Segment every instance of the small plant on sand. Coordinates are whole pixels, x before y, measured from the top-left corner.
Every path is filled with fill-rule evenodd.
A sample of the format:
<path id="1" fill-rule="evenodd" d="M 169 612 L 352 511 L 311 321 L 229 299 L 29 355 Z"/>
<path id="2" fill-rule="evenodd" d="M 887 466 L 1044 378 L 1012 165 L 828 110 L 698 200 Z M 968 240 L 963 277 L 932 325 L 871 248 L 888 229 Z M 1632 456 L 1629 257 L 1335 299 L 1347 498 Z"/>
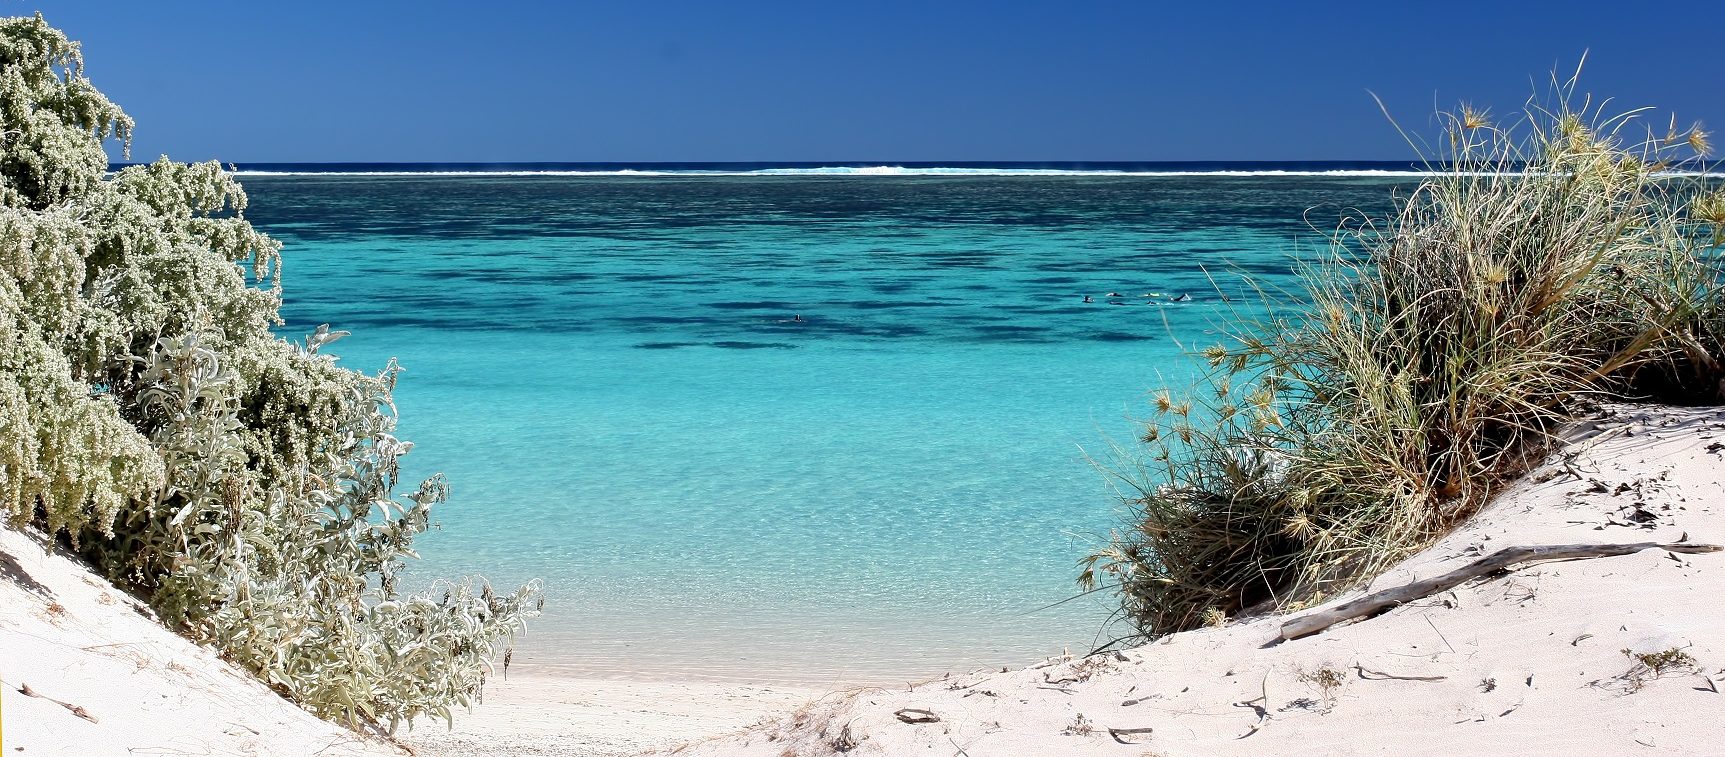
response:
<path id="1" fill-rule="evenodd" d="M 1648 683 L 1670 674 L 1696 673 L 1699 669 L 1698 661 L 1684 649 L 1670 648 L 1652 652 L 1636 653 L 1629 649 L 1620 650 L 1632 663 L 1627 671 L 1611 678 L 1594 681 L 1592 685 L 1626 694 L 1632 694 L 1646 687 Z"/>
<path id="2" fill-rule="evenodd" d="M 1095 723 L 1082 713 L 1078 713 L 1071 722 L 1063 730 L 1061 734 L 1071 736 L 1088 736 L 1094 734 L 1097 730 Z"/>
<path id="3" fill-rule="evenodd" d="M 85 78 L 79 46 L 38 17 L 0 19 L 0 515 L 15 527 L 31 522 L 80 552 L 118 583 L 144 597 L 166 623 L 252 672 L 275 689 L 323 717 L 388 727 L 424 714 L 445 718 L 477 696 L 494 653 L 537 609 L 534 585 L 501 595 L 480 581 L 444 582 L 422 597 L 400 594 L 397 579 L 447 486 L 435 476 L 403 498 L 396 493 L 401 459 L 412 446 L 394 435 L 394 364 L 373 376 L 342 368 L 321 349 L 344 334 L 321 328 L 298 344 L 277 337 L 281 245 L 246 222 L 244 190 L 219 165 L 158 162 L 124 168 L 109 177 L 105 139 L 129 140 L 134 122 Z"/>
<path id="4" fill-rule="evenodd" d="M 1694 669 L 1697 664 L 1695 659 L 1683 649 L 1672 648 L 1656 652 L 1636 654 L 1627 649 L 1622 652 L 1642 667 L 1653 673 L 1656 677 L 1668 671 Z"/>
<path id="5" fill-rule="evenodd" d="M 1612 115 L 1554 76 L 1551 95 L 1501 126 L 1470 107 L 1448 115 L 1432 176 L 1396 199 L 1388 217 L 1347 221 L 1330 235 L 1327 254 L 1302 267 L 1303 291 L 1291 297 L 1266 292 L 1259 306 L 1232 305 L 1223 343 L 1202 352 L 1213 370 L 1188 400 L 1160 391 L 1144 437 L 1149 462 L 1143 475 L 1128 476 L 1136 522 L 1085 562 L 1081 584 L 1112 584 L 1140 634 L 1152 636 L 1208 624 L 1212 607 L 1232 616 L 1255 608 L 1291 608 L 1323 600 L 1413 552 L 1473 514 L 1506 481 L 1530 468 L 1548 450 L 1550 434 L 1590 401 L 1606 398 L 1644 398 L 1693 403 L 1725 400 L 1725 301 L 1719 243 L 1725 239 L 1725 192 L 1717 181 L 1691 172 L 1710 145 L 1700 127 L 1648 126 L 1641 110 Z"/>
<path id="6" fill-rule="evenodd" d="M 1346 679 L 1344 674 L 1332 668 L 1325 667 L 1300 673 L 1298 677 L 1300 681 L 1317 687 L 1322 704 L 1321 712 L 1326 713 L 1333 709 L 1338 693 L 1345 683 Z"/>

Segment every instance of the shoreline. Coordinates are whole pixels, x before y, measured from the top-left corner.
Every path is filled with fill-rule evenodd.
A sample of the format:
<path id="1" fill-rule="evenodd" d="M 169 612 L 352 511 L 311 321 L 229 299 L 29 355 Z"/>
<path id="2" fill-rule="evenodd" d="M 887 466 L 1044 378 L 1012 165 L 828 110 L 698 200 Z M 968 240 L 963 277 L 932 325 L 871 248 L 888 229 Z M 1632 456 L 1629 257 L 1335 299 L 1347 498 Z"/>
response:
<path id="1" fill-rule="evenodd" d="M 839 692 L 771 684 L 724 683 L 696 680 L 664 681 L 546 676 L 512 672 L 509 679 L 488 682 L 483 702 L 469 712 L 457 711 L 452 728 L 441 722 L 422 722 L 410 731 L 402 729 L 395 737 L 419 755 L 457 757 L 478 754 L 553 755 L 572 757 L 623 757 L 739 731 L 814 700 Z"/>
<path id="2" fill-rule="evenodd" d="M 704 659 L 686 654 L 645 659 L 621 653 L 601 659 L 596 656 L 547 660 L 535 659 L 536 648 L 517 641 L 508 673 L 509 679 L 574 680 L 648 686 L 683 683 L 716 686 L 792 688 L 802 690 L 845 690 L 858 687 L 893 686 L 1025 664 L 1025 660 L 1036 660 L 1089 649 L 1084 645 L 1053 646 L 1044 651 L 1030 650 L 1016 654 L 974 655 L 943 664 L 920 658 L 907 663 L 891 656 L 893 648 L 846 665 L 833 665 L 822 649 L 770 647 L 757 638 L 757 654 L 722 664 L 709 664 Z M 504 672 L 499 660 L 491 679 L 502 682 Z M 742 638 L 733 644 L 751 643 Z M 907 627 L 917 620 L 906 619 Z"/>

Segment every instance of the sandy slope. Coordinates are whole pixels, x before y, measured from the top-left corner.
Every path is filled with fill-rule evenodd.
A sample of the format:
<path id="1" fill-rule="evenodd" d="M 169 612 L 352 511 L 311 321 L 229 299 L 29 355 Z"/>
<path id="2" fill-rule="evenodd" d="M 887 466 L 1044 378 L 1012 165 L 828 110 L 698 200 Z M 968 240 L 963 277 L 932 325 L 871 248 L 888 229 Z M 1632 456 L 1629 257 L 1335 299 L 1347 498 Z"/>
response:
<path id="1" fill-rule="evenodd" d="M 1079 660 L 1062 658 L 1023 670 L 978 672 L 902 689 L 865 690 L 824 698 L 775 723 L 675 750 L 680 755 L 1076 755 L 1527 754 L 1725 754 L 1725 553 L 1681 556 L 1650 550 L 1628 556 L 1538 564 L 1401 607 L 1383 615 L 1278 645 L 1279 617 L 1177 635 L 1147 647 Z M 1617 409 L 1577 430 L 1570 450 L 1516 485 L 1465 528 L 1373 583 L 1380 589 L 1451 570 L 1482 554 L 1513 545 L 1663 541 L 1725 542 L 1725 409 Z M 1692 659 L 1657 673 L 1637 666 L 1630 654 L 1677 649 Z M 940 721 L 908 725 L 894 716 L 905 707 L 931 711 Z M 1112 737 L 1108 729 L 1154 729 Z"/>
<path id="2" fill-rule="evenodd" d="M 138 755 L 404 755 L 404 750 L 320 720 L 267 689 L 254 678 L 158 624 L 149 610 L 89 571 L 84 565 L 47 550 L 37 535 L 0 527 L 0 749 L 7 757 Z M 39 696 L 28 696 L 19 691 L 25 687 Z"/>

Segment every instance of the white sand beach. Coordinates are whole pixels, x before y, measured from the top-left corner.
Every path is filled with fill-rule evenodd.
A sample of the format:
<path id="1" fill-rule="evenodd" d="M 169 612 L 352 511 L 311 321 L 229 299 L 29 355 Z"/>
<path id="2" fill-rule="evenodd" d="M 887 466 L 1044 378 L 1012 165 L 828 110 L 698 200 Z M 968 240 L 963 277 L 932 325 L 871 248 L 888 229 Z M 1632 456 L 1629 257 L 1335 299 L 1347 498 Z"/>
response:
<path id="1" fill-rule="evenodd" d="M 7 755 L 234 754 L 620 755 L 650 750 L 677 755 L 937 755 L 1524 754 L 1714 754 L 1725 730 L 1725 615 L 1717 610 L 1725 585 L 1725 553 L 1684 555 L 1653 548 L 1627 556 L 1534 563 L 1301 639 L 1278 641 L 1282 615 L 1174 635 L 1146 647 L 1082 658 L 1057 658 L 1016 670 L 956 674 L 913 686 L 826 692 L 782 686 L 550 678 L 517 673 L 489 685 L 484 704 L 458 716 L 453 730 L 429 721 L 399 735 L 401 747 L 318 720 L 210 653 L 166 631 L 135 601 L 23 532 L 0 530 L 0 673 Z M 1619 407 L 1575 428 L 1570 446 L 1511 488 L 1465 527 L 1372 583 L 1373 591 L 1444 573 L 1504 547 L 1572 543 L 1725 543 L 1725 409 Z"/>
<path id="2" fill-rule="evenodd" d="M 734 732 L 793 709 L 824 694 L 820 691 L 787 687 L 696 681 L 684 682 L 562 678 L 511 674 L 511 679 L 494 681 L 486 687 L 485 703 L 470 713 L 458 713 L 452 729 L 439 722 L 422 722 L 412 731 L 397 735 L 420 754 L 453 757 L 478 754 L 553 755 L 609 757 L 674 746 L 718 734 Z"/>

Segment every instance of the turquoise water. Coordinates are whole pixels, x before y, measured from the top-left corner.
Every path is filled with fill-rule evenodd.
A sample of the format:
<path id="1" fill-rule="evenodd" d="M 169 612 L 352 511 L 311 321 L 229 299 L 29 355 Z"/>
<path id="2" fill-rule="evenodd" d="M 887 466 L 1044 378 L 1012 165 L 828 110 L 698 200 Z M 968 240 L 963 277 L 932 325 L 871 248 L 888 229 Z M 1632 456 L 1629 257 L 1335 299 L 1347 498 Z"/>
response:
<path id="1" fill-rule="evenodd" d="M 407 475 L 448 474 L 454 496 L 436 515 L 443 527 L 422 537 L 419 577 L 481 572 L 503 586 L 542 577 L 548 605 L 516 648 L 515 664 L 555 673 L 855 682 L 905 679 L 988 665 L 1007 665 L 1110 638 L 1108 599 L 1100 595 L 1038 610 L 1075 594 L 1075 563 L 1122 521 L 1121 506 L 1093 460 L 1116 461 L 1109 440 L 1129 444 L 1150 388 L 1183 383 L 1196 367 L 1181 349 L 1212 343 L 1211 326 L 1226 310 L 1205 269 L 1232 292 L 1231 267 L 1283 281 L 1289 255 L 1316 239 L 1304 217 L 1326 227 L 1347 207 L 1381 208 L 1392 186 L 1384 179 L 1325 177 L 715 177 L 247 176 L 255 223 L 284 241 L 287 334 L 327 323 L 356 333 L 336 346 L 346 365 L 374 371 L 393 355 L 407 368 L 397 394 L 402 435 L 416 443 Z M 1140 295 L 1192 293 L 1188 303 Z"/>

